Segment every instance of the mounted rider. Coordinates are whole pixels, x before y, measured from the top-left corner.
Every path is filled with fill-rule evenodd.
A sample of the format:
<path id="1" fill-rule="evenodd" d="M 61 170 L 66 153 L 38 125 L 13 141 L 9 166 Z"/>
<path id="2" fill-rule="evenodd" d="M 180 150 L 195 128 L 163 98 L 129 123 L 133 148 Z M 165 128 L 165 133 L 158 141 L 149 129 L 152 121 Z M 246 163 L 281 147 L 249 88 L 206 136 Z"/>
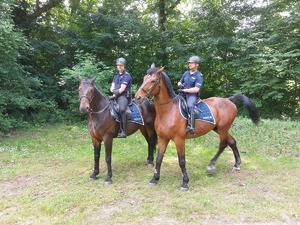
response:
<path id="1" fill-rule="evenodd" d="M 188 124 L 186 129 L 186 133 L 187 132 L 194 134 L 195 128 L 195 116 L 194 109 L 199 96 L 200 98 L 200 92 L 203 82 L 203 76 L 199 70 L 198 72 L 198 68 L 199 66 L 201 61 L 200 57 L 196 56 L 193 56 L 189 58 L 188 63 L 189 70 L 186 71 L 182 76 L 179 82 L 178 81 L 179 91 L 185 94 L 188 108 L 189 117 Z"/>
<path id="2" fill-rule="evenodd" d="M 118 134 L 118 138 L 126 138 L 127 134 L 126 135 L 127 129 L 127 124 L 126 109 L 128 105 L 131 101 L 131 90 L 132 78 L 130 74 L 125 70 L 126 60 L 123 58 L 119 58 L 116 60 L 117 70 L 117 71 L 114 76 L 113 79 L 110 90 L 113 94 L 113 96 L 116 100 L 119 106 L 119 111 L 121 118 L 120 125 L 120 129 Z"/>

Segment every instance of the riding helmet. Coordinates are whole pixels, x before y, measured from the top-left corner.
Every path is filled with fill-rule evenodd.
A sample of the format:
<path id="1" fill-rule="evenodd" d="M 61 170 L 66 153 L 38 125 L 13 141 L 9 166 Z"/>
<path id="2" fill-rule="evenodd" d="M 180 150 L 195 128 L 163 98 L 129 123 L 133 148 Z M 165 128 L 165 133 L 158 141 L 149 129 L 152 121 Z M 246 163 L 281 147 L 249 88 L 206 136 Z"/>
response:
<path id="1" fill-rule="evenodd" d="M 116 64 L 118 65 L 122 64 L 120 65 L 126 65 L 126 60 L 123 58 L 119 58 L 116 60 Z"/>
<path id="2" fill-rule="evenodd" d="M 196 56 L 193 56 L 189 58 L 188 62 L 200 63 L 201 61 L 200 57 Z"/>

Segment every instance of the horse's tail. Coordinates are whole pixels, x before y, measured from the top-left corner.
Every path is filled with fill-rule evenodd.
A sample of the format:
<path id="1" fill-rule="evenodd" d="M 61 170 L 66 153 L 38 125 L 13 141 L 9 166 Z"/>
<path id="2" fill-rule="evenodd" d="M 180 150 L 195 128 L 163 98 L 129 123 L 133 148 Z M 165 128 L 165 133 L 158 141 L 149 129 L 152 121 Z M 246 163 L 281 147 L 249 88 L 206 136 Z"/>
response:
<path id="1" fill-rule="evenodd" d="M 258 124 L 259 120 L 259 115 L 257 109 L 255 105 L 247 96 L 243 95 L 236 95 L 229 97 L 229 100 L 233 102 L 236 100 L 240 100 L 247 109 L 249 113 L 249 116 L 253 122 L 253 123 Z"/>

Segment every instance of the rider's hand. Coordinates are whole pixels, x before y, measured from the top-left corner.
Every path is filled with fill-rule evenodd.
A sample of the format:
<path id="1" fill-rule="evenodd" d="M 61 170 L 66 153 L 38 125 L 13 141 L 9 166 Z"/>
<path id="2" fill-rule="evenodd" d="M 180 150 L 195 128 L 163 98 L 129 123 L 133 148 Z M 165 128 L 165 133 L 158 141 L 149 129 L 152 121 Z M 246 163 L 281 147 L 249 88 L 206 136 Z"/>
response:
<path id="1" fill-rule="evenodd" d="M 184 88 L 184 85 L 182 83 L 178 85 L 180 89 Z"/>
<path id="2" fill-rule="evenodd" d="M 120 95 L 120 94 L 118 89 L 113 91 L 115 97 L 116 96 Z"/>

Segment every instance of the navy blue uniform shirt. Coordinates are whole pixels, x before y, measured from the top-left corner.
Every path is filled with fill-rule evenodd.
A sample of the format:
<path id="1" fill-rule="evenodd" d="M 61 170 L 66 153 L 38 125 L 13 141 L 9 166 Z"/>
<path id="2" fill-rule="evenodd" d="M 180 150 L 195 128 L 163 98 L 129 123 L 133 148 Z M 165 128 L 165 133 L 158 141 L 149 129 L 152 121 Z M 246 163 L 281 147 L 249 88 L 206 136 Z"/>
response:
<path id="1" fill-rule="evenodd" d="M 203 81 L 203 77 L 201 73 L 198 71 L 192 74 L 191 75 L 189 70 L 185 72 L 180 80 L 181 83 L 185 85 L 183 86 L 186 88 L 191 88 L 196 87 L 201 88 L 202 86 Z"/>
<path id="2" fill-rule="evenodd" d="M 122 75 L 121 73 L 120 75 L 118 71 L 114 76 L 113 81 L 114 84 L 115 82 L 115 90 L 120 89 L 121 85 L 122 84 L 127 85 L 125 90 L 124 93 L 129 92 L 131 92 L 131 86 L 132 80 L 131 76 L 127 71 L 123 71 Z"/>

